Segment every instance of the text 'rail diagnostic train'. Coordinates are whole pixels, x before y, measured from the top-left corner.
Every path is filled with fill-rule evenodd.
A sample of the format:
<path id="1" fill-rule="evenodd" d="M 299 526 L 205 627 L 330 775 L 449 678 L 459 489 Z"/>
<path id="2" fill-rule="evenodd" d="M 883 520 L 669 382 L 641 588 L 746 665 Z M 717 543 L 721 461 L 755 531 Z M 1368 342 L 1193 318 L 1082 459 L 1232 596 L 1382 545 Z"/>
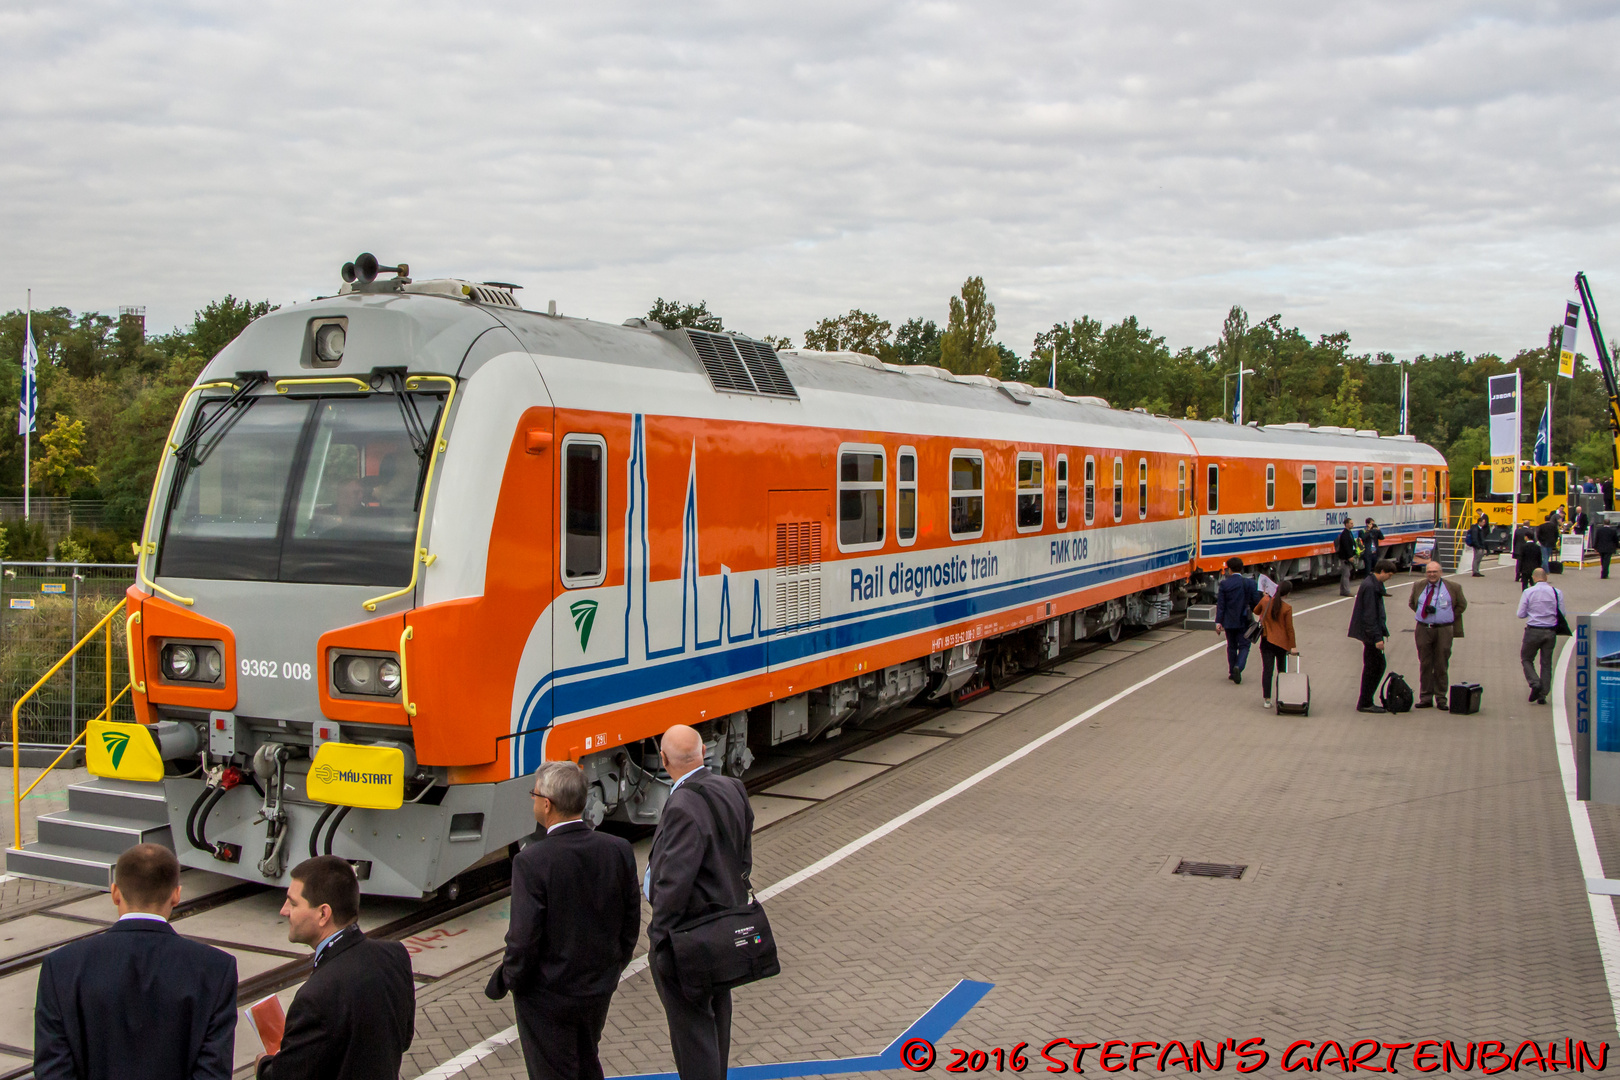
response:
<path id="1" fill-rule="evenodd" d="M 156 758 L 181 862 L 256 882 L 286 884 L 288 866 L 319 850 L 355 861 L 367 893 L 421 896 L 533 831 L 527 774 L 545 759 L 574 759 L 587 771 L 590 819 L 654 823 L 669 789 L 653 740 L 676 721 L 699 727 L 715 768 L 740 776 L 759 752 L 789 740 L 809 740 L 1043 661 L 1073 640 L 1163 622 L 1212 588 L 1213 573 L 1232 554 L 1275 575 L 1310 578 L 1334 571 L 1333 541 L 1345 519 L 1375 518 L 1397 556 L 1437 526 L 1448 483 L 1441 454 L 1408 438 L 1294 424 L 1264 428 L 1165 419 L 1025 385 L 842 354 L 776 350 L 746 336 L 567 318 L 521 310 L 510 287 L 450 280 L 373 279 L 364 271 L 336 296 L 277 310 L 255 321 L 209 364 L 180 407 L 157 479 L 128 610 L 134 700 L 147 753 L 125 752 L 121 769 L 91 745 L 92 771 L 129 778 Z"/>

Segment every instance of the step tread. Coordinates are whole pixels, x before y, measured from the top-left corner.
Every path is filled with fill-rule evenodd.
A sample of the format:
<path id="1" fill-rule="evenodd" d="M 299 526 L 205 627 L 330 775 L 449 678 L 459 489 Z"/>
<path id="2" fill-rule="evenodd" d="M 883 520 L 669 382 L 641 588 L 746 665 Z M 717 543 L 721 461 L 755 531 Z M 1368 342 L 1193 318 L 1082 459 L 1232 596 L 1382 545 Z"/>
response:
<path id="1" fill-rule="evenodd" d="M 54 824 L 72 825 L 91 829 L 116 832 L 121 831 L 143 834 L 168 827 L 167 819 L 161 822 L 142 819 L 134 819 L 111 814 L 82 810 L 68 809 L 48 813 L 38 817 L 40 822 L 50 821 Z"/>
<path id="2" fill-rule="evenodd" d="M 27 843 L 23 848 L 8 848 L 6 854 L 8 872 L 16 872 L 12 861 L 19 857 L 53 863 L 59 863 L 87 867 L 100 867 L 109 871 L 116 862 L 118 856 L 96 850 L 42 842 Z"/>

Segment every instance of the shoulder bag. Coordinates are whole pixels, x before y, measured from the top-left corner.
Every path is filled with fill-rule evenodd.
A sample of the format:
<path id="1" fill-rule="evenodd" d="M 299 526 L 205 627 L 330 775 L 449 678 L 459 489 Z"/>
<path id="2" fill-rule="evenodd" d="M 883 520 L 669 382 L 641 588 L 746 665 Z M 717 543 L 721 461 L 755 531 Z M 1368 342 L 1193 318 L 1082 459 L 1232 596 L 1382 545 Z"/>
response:
<path id="1" fill-rule="evenodd" d="M 760 903 L 755 897 L 747 875 L 735 864 L 734 847 L 727 842 L 724 820 L 712 794 L 702 785 L 692 785 L 694 791 L 705 801 L 716 826 L 717 845 L 727 872 L 737 875 L 747 892 L 747 904 L 708 912 L 674 929 L 670 937 L 676 974 L 682 996 L 696 1004 L 714 993 L 779 974 L 780 968 L 773 933 Z"/>
<path id="2" fill-rule="evenodd" d="M 1561 592 L 1555 588 L 1557 622 L 1554 627 L 1556 636 L 1572 636 L 1572 630 L 1565 616 L 1563 608 L 1563 598 Z"/>

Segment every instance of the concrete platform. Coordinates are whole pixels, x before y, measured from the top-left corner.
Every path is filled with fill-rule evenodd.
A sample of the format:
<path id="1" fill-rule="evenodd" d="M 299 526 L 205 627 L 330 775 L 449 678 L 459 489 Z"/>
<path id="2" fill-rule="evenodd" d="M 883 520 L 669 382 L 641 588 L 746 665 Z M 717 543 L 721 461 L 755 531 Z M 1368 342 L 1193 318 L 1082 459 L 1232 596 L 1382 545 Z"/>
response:
<path id="1" fill-rule="evenodd" d="M 1275 1076 L 1281 1052 L 1296 1039 L 1462 1040 L 1616 1042 L 1615 1003 L 1604 969 L 1556 756 L 1552 709 L 1528 704 L 1517 661 L 1516 587 L 1501 570 L 1462 581 L 1473 603 L 1451 675 L 1486 685 L 1483 712 L 1463 718 L 1432 710 L 1373 717 L 1353 711 L 1360 647 L 1344 636 L 1350 608 L 1330 587 L 1295 594 L 1296 626 L 1314 692 L 1310 717 L 1280 717 L 1259 708 L 1257 655 L 1241 688 L 1228 682 L 1216 634 L 1169 634 L 1002 714 L 987 714 L 974 729 L 764 828 L 754 837 L 755 870 L 782 950 L 783 974 L 736 992 L 733 1065 L 875 1053 L 963 977 L 996 985 L 940 1044 L 988 1050 L 1023 1042 L 1262 1038 Z M 435 1070 L 434 1078 L 525 1075 L 517 1044 L 484 1042 L 512 1025 L 511 1005 L 482 998 L 484 971 L 475 968 L 422 989 L 416 1041 L 401 1076 L 418 1078 L 472 1048 L 478 1060 Z M 608 1074 L 672 1069 L 664 1018 L 644 969 L 621 983 L 602 1043 Z M 1589 611 L 1618 595 L 1620 585 L 1575 571 L 1560 581 L 1575 611 Z M 1620 808 L 1591 807 L 1592 828 L 1610 876 L 1620 877 Z M 1239 880 L 1189 879 L 1171 872 L 1181 860 L 1244 865 Z M 1391 629 L 1410 628 L 1405 576 L 1391 581 Z M 1417 679 L 1410 635 L 1395 635 L 1391 668 Z M 854 851 L 779 892 L 770 886 L 855 842 Z M 970 779 L 949 799 L 886 830 L 881 827 Z"/>

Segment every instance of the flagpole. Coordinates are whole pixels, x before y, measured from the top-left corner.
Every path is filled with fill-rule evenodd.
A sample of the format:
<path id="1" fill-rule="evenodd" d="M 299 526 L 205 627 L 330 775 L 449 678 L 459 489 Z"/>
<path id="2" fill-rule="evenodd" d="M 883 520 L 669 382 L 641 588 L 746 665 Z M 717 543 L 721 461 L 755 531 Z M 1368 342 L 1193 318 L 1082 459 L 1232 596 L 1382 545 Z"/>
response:
<path id="1" fill-rule="evenodd" d="M 25 455 L 24 483 L 25 491 L 25 522 L 30 521 L 30 436 L 32 416 L 30 415 L 23 431 Z M 24 392 L 27 392 L 27 378 L 26 367 L 28 343 L 32 341 L 31 334 L 31 289 L 28 289 L 25 319 Z"/>

